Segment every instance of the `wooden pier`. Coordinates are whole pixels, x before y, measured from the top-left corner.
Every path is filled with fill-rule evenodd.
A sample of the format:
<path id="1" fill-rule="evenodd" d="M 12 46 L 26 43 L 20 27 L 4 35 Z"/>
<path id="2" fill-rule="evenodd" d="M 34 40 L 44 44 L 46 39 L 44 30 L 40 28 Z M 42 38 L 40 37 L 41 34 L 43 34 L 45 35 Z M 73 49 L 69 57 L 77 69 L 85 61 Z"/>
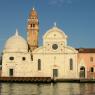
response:
<path id="1" fill-rule="evenodd" d="M 51 78 L 49 77 L 0 77 L 0 82 L 24 82 L 37 83 L 50 83 L 51 82 Z"/>
<path id="2" fill-rule="evenodd" d="M 50 78 L 52 77 L 0 77 L 0 82 L 11 82 L 24 83 L 55 83 L 59 82 L 68 83 L 95 83 L 95 79 L 55 79 L 57 80 Z"/>

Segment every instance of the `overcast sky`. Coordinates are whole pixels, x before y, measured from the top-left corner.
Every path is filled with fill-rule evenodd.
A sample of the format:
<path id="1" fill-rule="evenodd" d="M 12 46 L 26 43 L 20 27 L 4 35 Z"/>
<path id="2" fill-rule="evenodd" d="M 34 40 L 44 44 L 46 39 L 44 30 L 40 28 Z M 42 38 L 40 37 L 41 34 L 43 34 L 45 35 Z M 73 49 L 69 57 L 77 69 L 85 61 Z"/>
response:
<path id="1" fill-rule="evenodd" d="M 29 13 L 34 6 L 37 12 L 38 12 L 40 28 L 39 35 L 39 44 L 42 45 L 42 37 L 47 30 L 52 27 L 53 27 L 53 23 L 56 22 L 58 27 L 62 29 L 68 37 L 68 45 L 70 45 L 73 47 L 78 48 L 82 47 L 87 48 L 95 48 L 95 0 L 0 0 L 0 52 L 2 52 L 4 45 L 6 41 L 10 36 L 14 35 L 16 28 L 18 28 L 20 35 L 24 37 L 26 40 L 27 35 L 26 34 L 26 26 Z"/>

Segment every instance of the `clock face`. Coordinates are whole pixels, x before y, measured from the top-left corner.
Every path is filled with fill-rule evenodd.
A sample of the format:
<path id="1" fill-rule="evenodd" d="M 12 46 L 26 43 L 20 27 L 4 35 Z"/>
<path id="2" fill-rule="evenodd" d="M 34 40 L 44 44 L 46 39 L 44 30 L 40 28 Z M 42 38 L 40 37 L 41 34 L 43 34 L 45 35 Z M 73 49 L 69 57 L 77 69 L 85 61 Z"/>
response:
<path id="1" fill-rule="evenodd" d="M 58 45 L 57 44 L 53 44 L 52 47 L 54 50 L 58 49 Z"/>

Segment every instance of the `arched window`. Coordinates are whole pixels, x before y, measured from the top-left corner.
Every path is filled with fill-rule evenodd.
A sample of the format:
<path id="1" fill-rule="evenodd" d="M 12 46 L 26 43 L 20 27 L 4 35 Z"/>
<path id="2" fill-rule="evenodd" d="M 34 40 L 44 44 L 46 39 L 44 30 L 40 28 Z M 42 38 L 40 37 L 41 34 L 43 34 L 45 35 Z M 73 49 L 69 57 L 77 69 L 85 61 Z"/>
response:
<path id="1" fill-rule="evenodd" d="M 95 68 L 91 67 L 91 72 L 94 72 L 94 69 Z"/>
<path id="2" fill-rule="evenodd" d="M 35 24 L 31 24 L 31 27 L 35 27 Z"/>
<path id="3" fill-rule="evenodd" d="M 93 62 L 93 57 L 90 57 L 90 61 Z"/>
<path id="4" fill-rule="evenodd" d="M 70 70 L 73 70 L 73 59 L 71 57 L 70 62 Z"/>
<path id="5" fill-rule="evenodd" d="M 27 59 L 24 57 L 22 57 L 22 60 L 25 61 Z"/>
<path id="6" fill-rule="evenodd" d="M 41 59 L 38 59 L 38 70 L 41 70 Z"/>

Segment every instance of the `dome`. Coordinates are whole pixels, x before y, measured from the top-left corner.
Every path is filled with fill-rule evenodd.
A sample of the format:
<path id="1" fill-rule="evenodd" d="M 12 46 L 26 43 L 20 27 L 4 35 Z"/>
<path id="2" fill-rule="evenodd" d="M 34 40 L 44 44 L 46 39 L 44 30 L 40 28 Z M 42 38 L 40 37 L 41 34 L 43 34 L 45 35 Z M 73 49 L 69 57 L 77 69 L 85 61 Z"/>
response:
<path id="1" fill-rule="evenodd" d="M 28 47 L 27 43 L 24 39 L 24 38 L 18 35 L 18 31 L 16 29 L 16 31 L 15 35 L 14 35 L 7 40 L 4 48 L 4 52 L 27 52 L 28 51 Z"/>
<path id="2" fill-rule="evenodd" d="M 64 31 L 63 31 L 56 26 L 56 22 L 53 27 L 46 32 L 43 37 L 45 39 L 66 39 L 67 37 L 67 35 L 65 35 Z"/>

